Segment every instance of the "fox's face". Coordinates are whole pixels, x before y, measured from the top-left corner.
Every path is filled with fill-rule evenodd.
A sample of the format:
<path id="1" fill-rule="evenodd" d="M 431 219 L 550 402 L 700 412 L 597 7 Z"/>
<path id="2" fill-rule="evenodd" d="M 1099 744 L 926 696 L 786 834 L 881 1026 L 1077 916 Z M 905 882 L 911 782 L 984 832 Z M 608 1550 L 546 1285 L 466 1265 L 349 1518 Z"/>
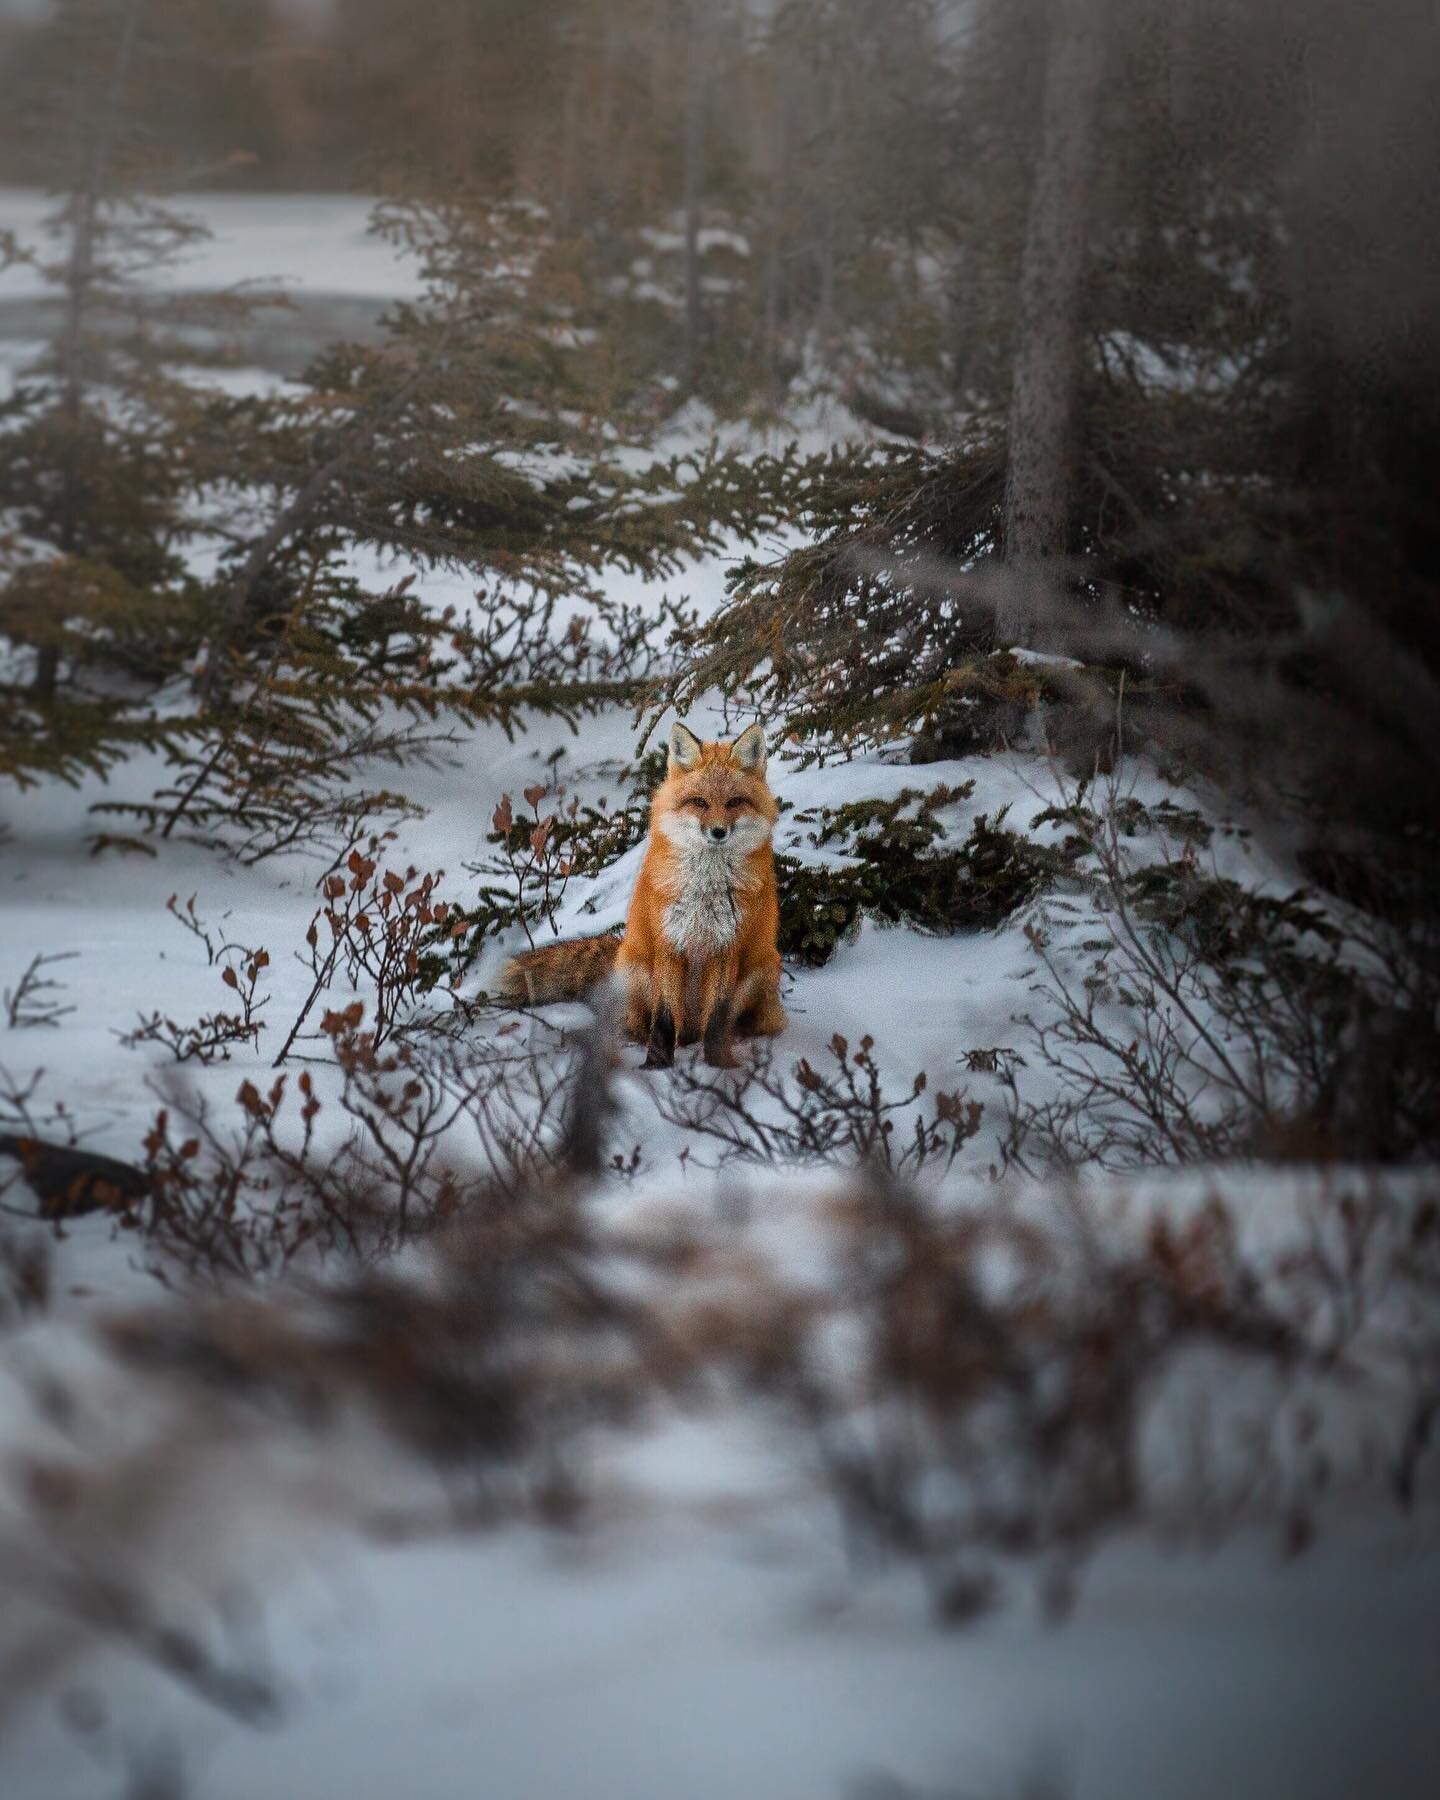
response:
<path id="1" fill-rule="evenodd" d="M 739 859 L 768 841 L 779 810 L 765 780 L 766 760 L 763 727 L 753 725 L 732 742 L 703 742 L 678 722 L 670 733 L 668 774 L 653 801 L 654 822 L 676 848 L 686 855 L 706 854 Z"/>

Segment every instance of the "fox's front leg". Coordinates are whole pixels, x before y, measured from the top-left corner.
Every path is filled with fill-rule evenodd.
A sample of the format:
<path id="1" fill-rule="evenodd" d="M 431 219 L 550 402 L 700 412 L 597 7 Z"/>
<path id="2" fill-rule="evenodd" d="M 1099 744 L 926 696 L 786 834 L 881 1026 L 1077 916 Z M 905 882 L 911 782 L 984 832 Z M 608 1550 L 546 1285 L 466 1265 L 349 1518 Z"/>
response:
<path id="1" fill-rule="evenodd" d="M 648 1042 L 654 1010 L 654 981 L 651 971 L 643 964 L 633 963 L 617 967 L 617 974 L 621 981 L 624 1011 L 624 1034 L 628 1041 L 644 1045 Z"/>
<path id="2" fill-rule="evenodd" d="M 748 970 L 737 985 L 734 1010 L 736 1031 L 745 1036 L 774 1036 L 784 1032 L 788 1022 L 779 995 L 781 965 L 779 957 L 775 956 Z"/>
<path id="3" fill-rule="evenodd" d="M 684 970 L 678 963 L 666 958 L 656 965 L 651 978 L 651 1007 L 645 1068 L 667 1068 L 673 1066 L 679 1025 L 684 1001 Z"/>
<path id="4" fill-rule="evenodd" d="M 707 1065 L 719 1068 L 734 1068 L 740 1066 L 733 1049 L 734 1012 L 728 995 L 722 993 L 715 1001 L 708 1016 L 703 1037 L 703 1058 Z"/>
<path id="5" fill-rule="evenodd" d="M 733 958 L 717 957 L 691 965 L 688 972 L 685 1011 L 685 1032 L 689 1038 L 700 1037 L 704 1062 L 713 1067 L 730 1068 L 738 1066 L 733 1050 L 734 1000 L 738 972 Z"/>
<path id="6" fill-rule="evenodd" d="M 623 985 L 626 1038 L 646 1047 L 645 1068 L 669 1067 L 673 1064 L 677 1030 L 677 1012 L 667 993 L 663 968 L 647 953 L 649 946 L 639 941 L 638 934 L 626 941 L 617 964 L 617 974 Z"/>
<path id="7" fill-rule="evenodd" d="M 674 1065 L 677 1030 L 674 1011 L 662 996 L 657 1000 L 652 1017 L 647 1044 L 647 1054 L 642 1067 L 646 1069 L 670 1068 Z"/>

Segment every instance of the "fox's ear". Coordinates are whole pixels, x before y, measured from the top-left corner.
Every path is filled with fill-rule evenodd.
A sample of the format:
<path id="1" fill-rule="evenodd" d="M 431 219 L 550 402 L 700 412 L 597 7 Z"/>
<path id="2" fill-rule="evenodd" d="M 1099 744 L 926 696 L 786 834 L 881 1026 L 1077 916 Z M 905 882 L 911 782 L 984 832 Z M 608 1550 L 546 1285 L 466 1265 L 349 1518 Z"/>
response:
<path id="1" fill-rule="evenodd" d="M 756 774 L 764 773 L 767 761 L 764 728 L 759 722 L 749 727 L 737 737 L 731 747 L 731 759 L 741 768 Z"/>
<path id="2" fill-rule="evenodd" d="M 668 742 L 669 763 L 671 771 L 685 771 L 695 768 L 701 760 L 703 751 L 702 743 L 684 724 L 677 721 L 672 726 Z"/>

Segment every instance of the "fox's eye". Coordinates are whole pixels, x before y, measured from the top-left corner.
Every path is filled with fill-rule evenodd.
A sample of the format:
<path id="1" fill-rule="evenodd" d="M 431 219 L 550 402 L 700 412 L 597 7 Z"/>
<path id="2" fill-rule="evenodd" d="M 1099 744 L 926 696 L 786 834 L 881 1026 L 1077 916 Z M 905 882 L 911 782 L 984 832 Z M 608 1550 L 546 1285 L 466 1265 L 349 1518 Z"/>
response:
<path id="1" fill-rule="evenodd" d="M 734 797 L 727 800 L 726 805 L 727 810 L 733 810 L 743 806 L 747 803 L 743 797 Z"/>
<path id="2" fill-rule="evenodd" d="M 707 809 L 707 803 L 705 799 L 697 795 L 686 800 L 684 804 L 702 811 Z"/>

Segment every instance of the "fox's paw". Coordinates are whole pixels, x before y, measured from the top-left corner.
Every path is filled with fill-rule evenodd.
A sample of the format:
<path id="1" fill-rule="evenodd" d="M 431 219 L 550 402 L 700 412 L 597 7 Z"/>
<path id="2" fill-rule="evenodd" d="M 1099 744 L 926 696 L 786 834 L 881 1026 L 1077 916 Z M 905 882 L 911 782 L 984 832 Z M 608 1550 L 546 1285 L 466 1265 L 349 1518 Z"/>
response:
<path id="1" fill-rule="evenodd" d="M 642 1066 L 647 1069 L 670 1068 L 674 1063 L 677 1033 L 675 1019 L 670 1007 L 662 1000 L 655 1009 L 648 1036 L 646 1061 Z"/>
<path id="2" fill-rule="evenodd" d="M 736 1026 L 740 1035 L 750 1037 L 767 1037 L 780 1035 L 787 1029 L 788 1019 L 783 1007 L 776 1001 L 763 1002 L 742 1017 Z"/>

